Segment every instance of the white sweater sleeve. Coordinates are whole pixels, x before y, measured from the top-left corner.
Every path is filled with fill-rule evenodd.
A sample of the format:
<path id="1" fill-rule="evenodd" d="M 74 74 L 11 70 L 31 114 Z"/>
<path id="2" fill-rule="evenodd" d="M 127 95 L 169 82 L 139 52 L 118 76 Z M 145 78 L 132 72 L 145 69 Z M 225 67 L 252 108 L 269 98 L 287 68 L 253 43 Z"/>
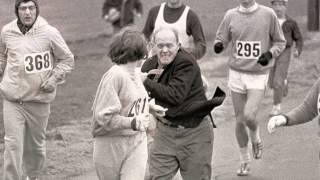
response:
<path id="1" fill-rule="evenodd" d="M 230 21 L 230 9 L 225 15 L 223 19 L 220 24 L 216 33 L 216 38 L 214 44 L 218 42 L 222 42 L 224 46 L 225 47 L 226 47 L 231 39 L 231 33 L 229 29 Z"/>
<path id="2" fill-rule="evenodd" d="M 72 53 L 61 35 L 59 31 L 55 28 L 51 27 L 50 32 L 51 32 L 50 36 L 51 40 L 51 45 L 53 54 L 57 62 L 56 65 L 53 70 L 53 73 L 56 78 L 58 82 L 62 83 L 64 82 L 66 73 L 70 73 L 74 67 L 74 57 Z"/>
<path id="3" fill-rule="evenodd" d="M 0 35 L 0 76 L 2 76 L 5 68 L 7 56 L 6 53 L 6 46 L 4 40 L 4 36 L 3 32 L 4 34 L 3 30 Z"/>
<path id="4" fill-rule="evenodd" d="M 114 77 L 104 76 L 98 88 L 93 108 L 94 120 L 95 121 L 107 131 L 112 131 L 118 129 L 131 129 L 131 123 L 132 117 L 127 117 L 119 114 L 122 108 L 123 108 L 120 100 L 118 92 L 120 91 L 121 85 L 121 79 Z"/>

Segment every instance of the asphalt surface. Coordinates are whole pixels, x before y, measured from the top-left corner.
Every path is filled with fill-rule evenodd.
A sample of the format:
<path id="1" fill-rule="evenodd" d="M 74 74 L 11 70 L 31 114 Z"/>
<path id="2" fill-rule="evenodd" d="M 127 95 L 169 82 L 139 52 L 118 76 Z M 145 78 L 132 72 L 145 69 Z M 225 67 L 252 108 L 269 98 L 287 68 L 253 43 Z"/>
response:
<path id="1" fill-rule="evenodd" d="M 260 123 L 260 131 L 264 146 L 262 159 L 258 160 L 252 160 L 250 165 L 251 169 L 249 176 L 241 177 L 235 175 L 239 165 L 239 153 L 234 131 L 235 125 L 235 121 L 230 94 L 226 89 L 227 77 L 214 74 L 215 78 L 210 78 L 210 73 L 204 74 L 211 79 L 209 83 L 220 87 L 227 92 L 227 97 L 222 106 L 213 111 L 213 115 L 218 126 L 214 131 L 214 150 L 212 163 L 213 167 L 213 175 L 212 180 L 236 180 L 240 179 L 249 180 L 320 180 L 320 129 L 317 118 L 307 123 L 294 126 L 277 128 L 274 134 L 267 133 L 267 123 L 272 102 L 272 90 L 267 90 L 265 97 L 260 106 L 257 119 Z M 301 87 L 300 81 L 290 85 L 288 97 L 283 99 L 282 110 L 285 113 L 301 103 L 309 88 L 310 87 Z M 98 180 L 93 170 L 81 176 L 72 178 L 71 180 Z M 222 67 L 226 65 L 225 60 L 221 60 L 221 64 L 216 67 Z M 183 180 L 178 174 L 173 180 Z M 209 92 L 213 92 L 216 87 L 209 87 Z M 202 64 L 202 69 L 205 69 L 206 64 Z"/>
<path id="2" fill-rule="evenodd" d="M 258 117 L 260 124 L 261 134 L 264 145 L 263 156 L 261 160 L 251 160 L 251 172 L 249 176 L 245 177 L 239 177 L 235 174 L 239 165 L 239 156 L 237 144 L 234 132 L 234 119 L 220 123 L 218 128 L 215 131 L 215 137 L 213 165 L 213 171 L 216 180 L 231 180 L 235 179 L 258 180 L 320 180 L 320 137 L 318 136 L 319 126 L 316 120 L 303 124 L 289 127 L 282 127 L 277 129 L 275 133 L 271 134 L 268 133 L 266 128 L 268 119 L 268 114 L 271 108 L 270 100 L 263 102 Z M 299 100 L 292 98 L 282 105 L 286 107 L 284 111 L 289 111 Z"/>
<path id="3" fill-rule="evenodd" d="M 239 165 L 239 157 L 237 144 L 234 132 L 234 116 L 230 112 L 232 105 L 228 96 L 222 108 L 217 110 L 215 114 L 218 126 L 215 130 L 213 165 L 213 175 L 212 180 L 238 180 L 242 179 L 247 180 L 320 180 L 320 137 L 318 136 L 319 128 L 318 124 L 316 120 L 303 124 L 295 126 L 278 128 L 275 133 L 269 134 L 266 129 L 268 114 L 271 108 L 271 100 L 270 95 L 262 103 L 258 116 L 260 123 L 261 134 L 264 145 L 263 156 L 261 160 L 251 160 L 251 172 L 249 176 L 243 177 L 236 176 L 236 172 Z M 301 101 L 302 97 L 296 98 L 290 97 L 283 105 L 283 111 L 287 111 L 294 107 L 297 103 Z M 91 172 L 78 177 L 71 178 L 71 180 L 98 180 L 93 169 Z M 179 175 L 173 180 L 182 180 Z"/>

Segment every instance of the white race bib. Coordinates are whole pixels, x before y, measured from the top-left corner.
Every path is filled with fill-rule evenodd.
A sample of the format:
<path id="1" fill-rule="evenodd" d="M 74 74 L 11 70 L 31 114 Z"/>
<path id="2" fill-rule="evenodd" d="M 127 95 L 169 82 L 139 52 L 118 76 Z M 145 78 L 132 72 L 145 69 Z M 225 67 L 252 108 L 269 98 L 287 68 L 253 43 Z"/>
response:
<path id="1" fill-rule="evenodd" d="M 24 57 L 25 72 L 28 74 L 30 74 L 42 72 L 49 70 L 52 70 L 52 63 L 50 57 L 50 52 L 48 51 L 44 51 L 46 52 L 36 53 L 26 54 Z"/>
<path id="2" fill-rule="evenodd" d="M 133 117 L 140 114 L 149 113 L 145 111 L 148 110 L 146 106 L 149 106 L 147 98 L 143 98 L 143 99 L 140 98 L 136 100 L 132 105 L 128 114 L 128 117 Z"/>
<path id="3" fill-rule="evenodd" d="M 261 53 L 261 42 L 259 41 L 236 41 L 236 58 L 239 59 L 252 59 L 256 60 L 260 57 Z"/>

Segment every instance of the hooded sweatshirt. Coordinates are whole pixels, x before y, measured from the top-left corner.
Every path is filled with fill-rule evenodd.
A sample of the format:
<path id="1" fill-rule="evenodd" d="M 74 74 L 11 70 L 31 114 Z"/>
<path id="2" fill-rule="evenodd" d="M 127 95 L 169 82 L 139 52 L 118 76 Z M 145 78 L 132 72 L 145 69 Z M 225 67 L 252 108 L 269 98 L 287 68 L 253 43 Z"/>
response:
<path id="1" fill-rule="evenodd" d="M 3 27 L 0 38 L 0 73 L 2 76 L 2 80 L 0 84 L 0 91 L 3 97 L 10 101 L 38 102 L 49 103 L 55 98 L 56 92 L 45 92 L 40 89 L 41 85 L 45 81 L 51 76 L 55 76 L 58 82 L 63 82 L 66 74 L 72 71 L 74 64 L 74 57 L 58 30 L 47 23 L 47 21 L 40 16 L 38 17 L 30 30 L 24 34 L 20 30 L 17 23 L 18 19 L 14 20 Z"/>
<path id="2" fill-rule="evenodd" d="M 15 13 L 18 20 L 17 23 L 19 28 L 23 34 L 24 34 L 30 30 L 32 28 L 33 24 L 31 26 L 27 26 L 22 23 L 19 17 L 19 15 L 18 11 L 19 7 L 22 2 L 27 2 L 31 1 L 34 2 L 34 3 L 36 7 L 36 19 L 39 15 L 40 10 L 39 8 L 38 1 L 36 0 L 16 0 L 15 5 Z"/>
<path id="3" fill-rule="evenodd" d="M 133 118 L 134 117 L 141 114 L 149 114 L 149 109 L 148 94 L 144 87 L 140 77 L 141 72 L 137 70 L 133 73 L 129 73 L 123 66 L 119 65 L 114 65 L 104 74 L 101 80 L 97 90 L 94 102 L 92 107 L 93 115 L 93 130 L 92 132 L 93 136 L 130 136 L 139 133 L 138 131 L 133 131 L 132 129 L 128 129 L 126 124 L 130 123 Z"/>

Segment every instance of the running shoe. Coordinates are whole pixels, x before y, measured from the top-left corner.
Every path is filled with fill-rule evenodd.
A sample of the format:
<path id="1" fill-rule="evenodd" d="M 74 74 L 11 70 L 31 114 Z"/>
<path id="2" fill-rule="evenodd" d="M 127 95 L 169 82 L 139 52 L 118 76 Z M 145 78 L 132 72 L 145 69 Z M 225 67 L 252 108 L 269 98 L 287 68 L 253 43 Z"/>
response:
<path id="1" fill-rule="evenodd" d="M 237 172 L 237 175 L 240 176 L 248 176 L 250 171 L 250 169 L 249 162 L 243 162 L 245 163 L 241 163 L 239 168 Z"/>
<path id="2" fill-rule="evenodd" d="M 252 146 L 253 155 L 254 159 L 260 159 L 262 158 L 262 154 L 263 146 L 262 142 L 256 142 L 254 143 L 253 141 Z"/>

